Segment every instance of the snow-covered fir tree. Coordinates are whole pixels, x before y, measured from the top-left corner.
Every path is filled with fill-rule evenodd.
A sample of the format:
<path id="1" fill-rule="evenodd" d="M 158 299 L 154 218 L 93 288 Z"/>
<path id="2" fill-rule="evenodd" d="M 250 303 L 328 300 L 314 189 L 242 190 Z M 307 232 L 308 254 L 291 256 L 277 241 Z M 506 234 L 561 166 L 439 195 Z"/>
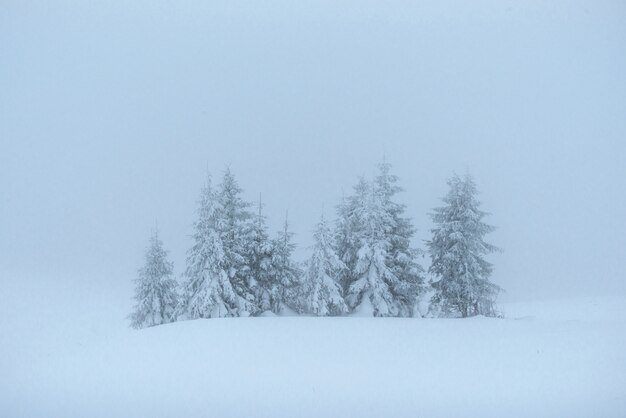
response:
<path id="1" fill-rule="evenodd" d="M 479 209 L 480 203 L 477 199 L 477 188 L 472 178 L 468 175 L 462 178 L 455 174 L 448 182 L 450 189 L 444 200 L 445 206 L 435 209 L 431 216 L 436 226 L 432 231 L 432 238 L 428 243 L 432 263 L 429 272 L 436 278 L 431 283 L 435 293 L 431 301 L 431 313 L 446 316 L 455 316 L 468 317 L 477 315 L 496 316 L 495 300 L 501 288 L 489 281 L 493 268 L 491 264 L 485 260 L 484 256 L 498 249 L 484 241 L 485 235 L 493 231 L 494 227 L 484 223 L 483 218 L 488 214 Z"/>
<path id="2" fill-rule="evenodd" d="M 145 265 L 140 270 L 136 280 L 135 297 L 136 304 L 133 312 L 130 316 L 132 328 L 144 328 L 172 322 L 174 310 L 178 302 L 176 284 L 173 278 L 173 263 L 167 260 L 167 251 L 163 249 L 163 244 L 158 235 L 158 230 L 155 229 L 145 256 Z"/>
<path id="3" fill-rule="evenodd" d="M 375 179 L 375 192 L 380 196 L 382 208 L 386 215 L 391 218 L 389 229 L 385 230 L 386 238 L 390 245 L 387 254 L 386 264 L 398 281 L 392 290 L 396 299 L 400 302 L 401 309 L 400 316 L 411 316 L 418 315 L 417 303 L 423 286 L 424 278 L 424 270 L 418 262 L 418 257 L 422 254 L 419 250 L 412 248 L 411 241 L 416 231 L 410 218 L 404 216 L 406 209 L 405 205 L 397 203 L 393 198 L 404 189 L 397 185 L 399 178 L 391 173 L 391 164 L 385 161 L 378 166 L 379 172 Z"/>
<path id="4" fill-rule="evenodd" d="M 354 188 L 354 192 L 351 196 L 343 198 L 342 204 L 338 206 L 338 215 L 335 233 L 335 248 L 337 254 L 346 267 L 340 274 L 339 282 L 345 293 L 348 289 L 349 285 L 357 279 L 355 274 L 357 261 L 357 254 L 362 245 L 362 235 L 363 223 L 360 217 L 362 213 L 362 208 L 365 207 L 371 188 L 364 177 L 360 177 L 358 182 Z"/>
<path id="5" fill-rule="evenodd" d="M 343 298 L 341 286 L 338 281 L 339 275 L 345 267 L 335 252 L 333 245 L 333 237 L 330 229 L 323 215 L 314 234 L 313 254 L 307 263 L 303 283 L 302 301 L 305 312 L 314 314 L 318 316 L 337 316 L 345 313 L 349 310 Z"/>
<path id="6" fill-rule="evenodd" d="M 400 285 L 400 280 L 393 272 L 387 262 L 392 245 L 389 236 L 393 226 L 393 219 L 384 209 L 382 196 L 375 187 L 370 186 L 364 206 L 356 208 L 356 217 L 362 223 L 358 231 L 360 247 L 356 254 L 356 264 L 354 272 L 354 281 L 349 284 L 345 298 L 351 310 L 361 315 L 386 316 L 399 316 L 403 313 L 402 301 L 396 298 L 393 289 Z"/>
<path id="7" fill-rule="evenodd" d="M 252 304 L 235 291 L 229 273 L 229 266 L 221 231 L 223 224 L 223 212 L 217 195 L 211 185 L 211 179 L 208 175 L 206 184 L 202 190 L 199 203 L 198 218 L 194 225 L 193 239 L 194 243 L 187 256 L 187 268 L 185 272 L 186 281 L 183 286 L 183 296 L 177 310 L 178 317 L 182 319 L 192 319 L 237 316 L 242 312 L 250 312 Z"/>
<path id="8" fill-rule="evenodd" d="M 247 241 L 251 238 L 253 228 L 252 215 L 249 209 L 251 205 L 241 197 L 243 192 L 231 171 L 227 169 L 224 174 L 217 197 L 220 209 L 217 228 L 219 232 L 224 256 L 223 261 L 223 268 L 233 286 L 236 293 L 247 302 L 247 310 L 243 310 L 238 313 L 243 316 L 260 313 L 260 309 L 256 302 L 257 284 L 251 273 L 251 261 L 248 255 Z"/>
<path id="9" fill-rule="evenodd" d="M 338 255 L 346 267 L 340 279 L 349 308 L 364 313 L 369 311 L 376 316 L 412 316 L 418 314 L 417 303 L 423 284 L 423 270 L 418 262 L 419 251 L 411 247 L 411 240 L 415 231 L 410 219 L 404 216 L 405 206 L 396 202 L 393 198 L 402 190 L 397 184 L 398 178 L 390 173 L 391 165 L 385 162 L 379 166 L 379 173 L 372 184 L 361 178 L 355 188 L 353 195 L 347 198 L 339 208 L 335 240 Z"/>
<path id="10" fill-rule="evenodd" d="M 259 199 L 258 212 L 251 221 L 244 237 L 245 261 L 244 273 L 246 277 L 245 281 L 248 285 L 250 290 L 254 296 L 255 308 L 256 313 L 260 313 L 272 310 L 272 305 L 277 302 L 274 299 L 274 278 L 272 274 L 272 259 L 273 248 L 267 230 L 266 219 L 262 212 L 263 206 Z"/>
<path id="11" fill-rule="evenodd" d="M 297 263 L 292 260 L 292 256 L 297 246 L 293 241 L 294 233 L 290 232 L 288 218 L 286 217 L 283 227 L 272 242 L 272 267 L 271 272 L 272 282 L 270 287 L 268 287 L 272 312 L 279 314 L 284 312 L 286 307 L 296 312 L 299 310 L 298 297 L 298 289 L 300 282 L 302 273 Z"/>

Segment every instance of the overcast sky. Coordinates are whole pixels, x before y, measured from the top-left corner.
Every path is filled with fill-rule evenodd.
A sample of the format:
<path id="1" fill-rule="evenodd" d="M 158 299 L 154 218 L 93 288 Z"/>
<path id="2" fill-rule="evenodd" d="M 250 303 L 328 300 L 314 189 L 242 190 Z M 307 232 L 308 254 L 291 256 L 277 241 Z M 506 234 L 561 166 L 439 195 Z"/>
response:
<path id="1" fill-rule="evenodd" d="M 384 155 L 393 165 L 406 191 L 401 197 L 419 230 L 414 244 L 422 249 L 432 226 L 427 214 L 447 191 L 446 180 L 454 171 L 474 174 L 489 221 L 500 228 L 488 238 L 505 251 L 490 258 L 495 264 L 494 281 L 505 288 L 509 300 L 626 291 L 626 23 L 625 1 L 405 1 L 390 2 L 284 1 L 0 1 L 0 282 L 26 280 L 44 285 L 88 283 L 94 289 L 129 289 L 156 220 L 178 273 L 182 272 L 197 200 L 207 166 L 217 178 L 230 165 L 250 201 L 262 193 L 272 229 L 279 227 L 287 210 L 304 258 L 312 229 L 323 210 L 331 218 L 343 192 L 348 193 L 359 175 L 371 176 Z"/>

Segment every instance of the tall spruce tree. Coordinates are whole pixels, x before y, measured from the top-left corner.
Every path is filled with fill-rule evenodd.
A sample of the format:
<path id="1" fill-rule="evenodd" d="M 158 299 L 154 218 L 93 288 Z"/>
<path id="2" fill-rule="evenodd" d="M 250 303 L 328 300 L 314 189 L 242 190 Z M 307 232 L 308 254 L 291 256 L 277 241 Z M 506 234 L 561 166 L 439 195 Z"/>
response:
<path id="1" fill-rule="evenodd" d="M 253 233 L 253 216 L 249 210 L 251 205 L 242 198 L 243 191 L 229 168 L 224 173 L 217 197 L 220 208 L 220 214 L 217 228 L 220 234 L 224 256 L 223 261 L 223 268 L 233 286 L 236 293 L 247 302 L 247 309 L 239 312 L 242 316 L 258 314 L 260 309 L 256 302 L 257 284 L 251 273 L 251 264 L 247 244 Z"/>
<path id="2" fill-rule="evenodd" d="M 342 290 L 338 280 L 339 274 L 346 268 L 334 251 L 331 231 L 323 215 L 314 234 L 314 242 L 313 253 L 306 266 L 305 276 L 303 282 L 304 290 L 302 294 L 304 311 L 319 316 L 337 316 L 345 313 L 349 310 L 342 296 Z"/>
<path id="3" fill-rule="evenodd" d="M 375 187 L 370 185 L 366 200 L 362 206 L 356 208 L 356 217 L 360 223 L 357 233 L 360 246 L 356 253 L 356 263 L 354 273 L 354 280 L 348 286 L 345 299 L 351 310 L 361 315 L 386 316 L 399 316 L 403 312 L 401 301 L 395 297 L 393 289 L 400 284 L 399 279 L 393 272 L 387 262 L 392 245 L 389 235 L 394 226 L 393 219 L 384 209 L 382 196 Z"/>
<path id="4" fill-rule="evenodd" d="M 221 231 L 223 212 L 216 193 L 211 186 L 211 178 L 207 175 L 207 181 L 202 190 L 199 203 L 198 218 L 194 225 L 193 239 L 194 243 L 187 256 L 187 268 L 185 272 L 186 281 L 183 286 L 183 297 L 177 309 L 177 315 L 183 319 L 190 319 L 239 316 L 241 312 L 247 312 L 251 309 L 249 302 L 235 291 L 228 273 L 228 268 Z"/>
<path id="5" fill-rule="evenodd" d="M 385 162 L 379 165 L 379 173 L 372 184 L 361 178 L 355 188 L 352 196 L 348 197 L 338 209 L 338 219 L 335 237 L 337 253 L 346 267 L 340 278 L 346 301 L 352 311 L 370 312 L 376 316 L 412 316 L 418 314 L 417 303 L 423 284 L 423 270 L 417 260 L 420 252 L 410 246 L 415 230 L 410 219 L 404 215 L 406 207 L 394 201 L 396 194 L 403 190 L 397 185 L 398 177 L 391 174 L 391 165 Z"/>
<path id="6" fill-rule="evenodd" d="M 477 188 L 472 178 L 468 175 L 462 178 L 455 174 L 448 182 L 450 188 L 447 196 L 443 200 L 446 205 L 435 209 L 431 216 L 436 226 L 432 231 L 432 239 L 428 242 L 428 246 L 432 263 L 429 271 L 437 279 L 431 282 L 434 292 L 431 302 L 431 313 L 447 316 L 455 316 L 468 317 L 477 315 L 496 316 L 495 300 L 501 288 L 489 281 L 494 266 L 485 260 L 483 256 L 498 250 L 494 246 L 485 242 L 484 236 L 496 229 L 482 221 L 487 214 L 479 209 L 480 203 L 477 199 Z"/>
<path id="7" fill-rule="evenodd" d="M 379 172 L 375 179 L 375 192 L 380 196 L 382 208 L 386 217 L 390 218 L 388 228 L 384 230 L 386 236 L 385 240 L 390 244 L 387 253 L 386 264 L 397 279 L 392 289 L 394 296 L 400 303 L 400 316 L 411 316 L 418 315 L 417 302 L 423 287 L 424 277 L 424 270 L 417 260 L 421 252 L 411 247 L 411 241 L 416 231 L 410 218 L 404 216 L 406 209 L 405 205 L 397 203 L 394 199 L 397 194 L 404 190 L 397 184 L 399 180 L 397 176 L 391 174 L 392 165 L 385 161 L 378 166 Z"/>
<path id="8" fill-rule="evenodd" d="M 175 308 L 178 302 L 176 290 L 177 283 L 173 278 L 173 263 L 167 260 L 167 253 L 164 249 L 157 230 L 155 229 L 145 256 L 145 265 L 140 270 L 136 280 L 135 297 L 136 304 L 133 312 L 130 316 L 132 327 L 139 329 L 163 324 L 171 322 Z"/>

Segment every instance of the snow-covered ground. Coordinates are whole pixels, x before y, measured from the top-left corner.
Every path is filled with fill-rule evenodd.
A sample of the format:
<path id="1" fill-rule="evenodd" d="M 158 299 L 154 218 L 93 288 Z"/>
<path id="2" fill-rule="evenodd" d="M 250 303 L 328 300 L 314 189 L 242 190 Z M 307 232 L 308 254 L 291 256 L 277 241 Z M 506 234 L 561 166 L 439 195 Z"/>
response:
<path id="1" fill-rule="evenodd" d="M 111 305 L 109 296 L 97 290 L 35 292 L 17 301 L 17 287 L 0 294 L 0 417 L 350 417 L 626 417 L 626 297 L 563 300 L 503 305 L 507 319 L 474 318 L 468 320 L 270 317 L 192 321 L 139 331 L 129 329 L 121 306 Z"/>

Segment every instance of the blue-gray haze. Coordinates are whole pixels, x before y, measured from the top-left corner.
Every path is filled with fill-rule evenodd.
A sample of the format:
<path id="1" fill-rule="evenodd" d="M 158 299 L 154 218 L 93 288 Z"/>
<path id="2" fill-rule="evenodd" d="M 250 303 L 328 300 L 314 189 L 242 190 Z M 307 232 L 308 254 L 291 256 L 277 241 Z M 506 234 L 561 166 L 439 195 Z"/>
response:
<path id="1" fill-rule="evenodd" d="M 226 165 L 232 167 L 251 202 L 261 194 L 272 229 L 278 229 L 287 211 L 299 245 L 298 258 L 306 257 L 312 230 L 322 211 L 332 217 L 336 205 L 361 175 L 372 176 L 379 161 L 386 155 L 406 190 L 402 197 L 419 230 L 414 243 L 423 249 L 431 224 L 427 214 L 446 192 L 446 180 L 453 171 L 473 173 L 491 223 L 500 227 L 489 239 L 505 251 L 490 258 L 496 264 L 493 280 L 507 290 L 506 299 L 523 299 L 626 291 L 626 220 L 626 1 L 548 1 L 391 1 L 56 1 L 4 0 L 0 2 L 0 279 L 3 288 L 15 281 L 29 281 L 42 288 L 86 286 L 105 295 L 127 295 L 156 221 L 178 272 L 182 272 L 197 200 L 207 167 L 218 179 Z"/>

